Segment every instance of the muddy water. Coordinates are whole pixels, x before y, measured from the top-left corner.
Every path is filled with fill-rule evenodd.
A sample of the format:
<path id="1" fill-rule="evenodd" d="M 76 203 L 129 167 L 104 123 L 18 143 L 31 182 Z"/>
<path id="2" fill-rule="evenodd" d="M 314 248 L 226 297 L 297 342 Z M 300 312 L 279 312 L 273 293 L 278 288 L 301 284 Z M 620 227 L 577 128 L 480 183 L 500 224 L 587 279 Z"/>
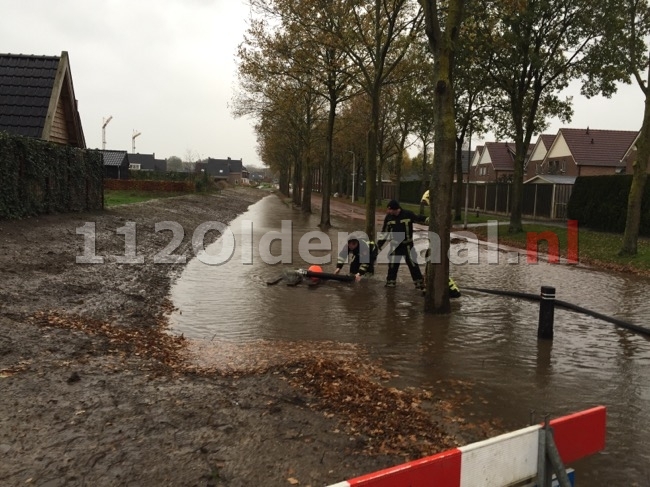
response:
<path id="1" fill-rule="evenodd" d="M 400 271 L 397 289 L 383 288 L 386 267 L 380 265 L 374 278 L 357 284 L 329 282 L 316 286 L 267 285 L 265 281 L 281 275 L 282 269 L 306 268 L 309 257 L 300 253 L 299 241 L 308 232 L 317 230 L 318 216 L 303 216 L 273 196 L 258 202 L 231 224 L 235 244 L 219 242 L 207 250 L 216 261 L 233 251 L 232 259 L 220 265 L 206 265 L 196 258 L 190 263 L 172 291 L 172 300 L 179 309 L 172 317 L 174 331 L 196 339 L 233 344 L 261 341 L 267 343 L 304 342 L 316 349 L 326 349 L 338 343 L 360 346 L 382 361 L 384 367 L 398 375 L 395 385 L 433 388 L 437 382 L 451 379 L 472 385 L 473 402 L 464 406 L 463 415 L 478 419 L 498 417 L 508 430 L 527 426 L 533 410 L 537 420 L 548 414 L 554 417 L 602 404 L 608 407 L 607 444 L 605 451 L 574 465 L 580 486 L 650 485 L 650 340 L 583 314 L 555 309 L 555 338 L 552 342 L 536 340 L 539 303 L 469 291 L 453 303 L 453 313 L 448 316 L 433 316 L 422 313 L 422 299 L 413 288 L 405 265 Z M 578 266 L 542 264 L 531 265 L 501 252 L 498 264 L 489 264 L 495 254 L 479 248 L 479 264 L 452 265 L 452 274 L 460 286 L 508 290 L 538 294 L 542 285 L 555 286 L 558 299 L 644 326 L 650 313 L 649 280 L 633 276 L 604 273 Z M 347 219 L 333 220 L 337 227 L 328 233 L 336 248 L 311 251 L 312 255 L 336 258 L 338 232 L 355 230 Z M 279 231 L 283 220 L 293 220 L 291 236 L 269 242 L 268 231 Z M 285 252 L 285 262 L 270 266 L 264 248 L 275 256 Z M 334 270 L 334 263 L 321 265 L 326 272 Z"/>

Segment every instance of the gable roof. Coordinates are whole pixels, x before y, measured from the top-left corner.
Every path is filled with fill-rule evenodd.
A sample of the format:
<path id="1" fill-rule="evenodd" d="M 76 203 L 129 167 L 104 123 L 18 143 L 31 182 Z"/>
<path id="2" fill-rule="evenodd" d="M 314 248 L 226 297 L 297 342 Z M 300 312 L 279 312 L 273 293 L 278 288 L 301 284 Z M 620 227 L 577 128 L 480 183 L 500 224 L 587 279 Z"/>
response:
<path id="1" fill-rule="evenodd" d="M 227 178 L 232 173 L 241 173 L 247 170 L 243 165 L 242 160 L 224 159 L 218 159 L 208 158 L 206 162 L 197 162 L 196 166 L 198 170 L 204 169 L 208 174 L 217 177 Z"/>
<path id="2" fill-rule="evenodd" d="M 155 160 L 155 154 L 128 153 L 127 155 L 130 164 L 138 164 L 153 165 Z"/>
<path id="3" fill-rule="evenodd" d="M 480 145 L 476 147 L 474 152 L 473 153 L 471 162 L 472 166 L 474 166 L 478 165 L 484 150 L 484 145 Z"/>
<path id="4" fill-rule="evenodd" d="M 586 129 L 575 129 L 563 128 L 559 131 L 567 145 L 577 165 L 602 166 L 615 166 L 620 165 L 621 161 L 626 153 L 637 137 L 639 131 L 594 130 L 587 127 Z"/>
<path id="5" fill-rule="evenodd" d="M 540 134 L 538 138 L 538 143 L 541 140 L 546 148 L 548 150 L 552 144 L 557 134 Z"/>
<path id="6" fill-rule="evenodd" d="M 533 177 L 523 182 L 526 184 L 574 184 L 577 176 L 558 175 L 544 174 L 540 174 Z"/>
<path id="7" fill-rule="evenodd" d="M 130 165 L 133 164 L 139 164 L 141 170 L 146 170 L 167 171 L 167 165 L 166 160 L 156 159 L 155 154 L 128 153 L 127 156 Z"/>
<path id="8" fill-rule="evenodd" d="M 514 171 L 514 143 L 504 142 L 487 142 L 484 146 L 484 152 L 487 151 L 492 164 L 496 171 Z"/>
<path id="9" fill-rule="evenodd" d="M 103 160 L 103 166 L 120 166 L 128 164 L 127 151 L 115 150 L 98 150 L 102 154 Z"/>
<path id="10" fill-rule="evenodd" d="M 16 135 L 25 136 L 85 148 L 86 146 L 74 91 L 67 52 L 63 51 L 60 56 L 44 56 L 5 54 L 0 54 L 0 130 Z"/>
<path id="11" fill-rule="evenodd" d="M 551 134 L 541 134 L 529 152 L 524 164 L 524 170 L 526 170 L 530 161 L 543 161 L 545 158 L 556 136 Z"/>

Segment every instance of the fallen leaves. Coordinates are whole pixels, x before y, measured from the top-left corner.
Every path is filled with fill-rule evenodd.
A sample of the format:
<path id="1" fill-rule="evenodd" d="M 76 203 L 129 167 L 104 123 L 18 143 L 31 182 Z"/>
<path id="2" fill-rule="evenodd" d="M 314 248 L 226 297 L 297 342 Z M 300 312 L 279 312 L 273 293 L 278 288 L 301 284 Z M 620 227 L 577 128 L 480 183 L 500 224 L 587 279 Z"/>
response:
<path id="1" fill-rule="evenodd" d="M 110 323 L 74 315 L 67 315 L 57 311 L 36 312 L 31 319 L 37 325 L 80 331 L 88 334 L 103 337 L 108 341 L 109 347 L 108 352 L 112 353 L 138 356 L 144 358 L 153 360 L 158 364 L 169 369 L 182 371 L 185 361 L 180 352 L 185 346 L 184 338 L 167 334 L 164 330 L 164 320 L 156 326 L 128 327 L 117 326 Z"/>
<path id="2" fill-rule="evenodd" d="M 297 343 L 257 342 L 245 344 L 199 343 L 166 333 L 164 319 L 156 326 L 126 327 L 56 311 L 34 313 L 32 320 L 38 325 L 79 331 L 104 338 L 107 344 L 107 351 L 127 357 L 138 357 L 145 367 L 151 368 L 153 364 L 158 364 L 162 372 L 208 376 L 216 374 L 233 377 L 245 375 L 270 373 L 282 377 L 308 397 L 301 405 L 322 412 L 326 418 L 340 421 L 333 430 L 350 436 L 350 447 L 356 451 L 372 455 L 378 454 L 399 455 L 407 460 L 433 454 L 459 445 L 456 438 L 446 427 L 451 424 L 464 425 L 464 419 L 451 416 L 452 404 L 437 399 L 435 413 L 424 409 L 424 403 L 430 407 L 435 395 L 430 391 L 401 390 L 381 384 L 394 376 L 369 359 L 365 351 L 356 345 L 336 343 L 314 345 L 308 342 Z M 471 386 L 466 383 L 449 381 L 448 385 L 440 387 L 438 393 L 446 388 L 456 403 L 463 403 L 467 394 L 458 394 Z M 20 369 L 14 368 L 0 370 L 0 374 L 12 374 Z M 299 482 L 295 477 L 289 475 L 288 482 L 295 486 Z M 445 421 L 445 428 L 434 417 Z"/>
<path id="3" fill-rule="evenodd" d="M 20 372 L 24 371 L 28 369 L 32 361 L 26 360 L 22 360 L 14 365 L 0 370 L 0 378 L 8 378 Z"/>
<path id="4" fill-rule="evenodd" d="M 432 454 L 456 446 L 456 440 L 445 432 L 429 413 L 419 407 L 420 399 L 413 393 L 381 385 L 373 374 L 374 368 L 352 361 L 337 361 L 325 359 L 304 359 L 285 366 L 283 370 L 291 384 L 313 396 L 311 407 L 324 411 L 327 416 L 335 415 L 341 419 L 344 430 L 360 439 L 363 451 L 370 454 L 397 454 L 415 458 Z"/>

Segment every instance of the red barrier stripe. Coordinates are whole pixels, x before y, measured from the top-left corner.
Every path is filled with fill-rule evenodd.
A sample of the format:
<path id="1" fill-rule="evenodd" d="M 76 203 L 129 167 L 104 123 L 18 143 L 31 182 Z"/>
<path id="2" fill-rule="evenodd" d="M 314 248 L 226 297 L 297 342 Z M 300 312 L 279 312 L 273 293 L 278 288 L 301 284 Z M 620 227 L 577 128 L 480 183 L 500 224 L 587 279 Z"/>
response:
<path id="1" fill-rule="evenodd" d="M 395 487 L 399 486 L 420 487 L 431 487 L 435 482 L 435 487 L 460 487 L 461 453 L 459 449 L 451 449 L 438 454 L 358 477 L 348 481 L 351 487 Z"/>
<path id="2" fill-rule="evenodd" d="M 565 465 L 595 453 L 604 449 L 605 445 L 606 423 L 606 407 L 599 406 L 587 410 L 558 418 L 549 422 L 553 430 L 555 442 L 562 460 Z"/>

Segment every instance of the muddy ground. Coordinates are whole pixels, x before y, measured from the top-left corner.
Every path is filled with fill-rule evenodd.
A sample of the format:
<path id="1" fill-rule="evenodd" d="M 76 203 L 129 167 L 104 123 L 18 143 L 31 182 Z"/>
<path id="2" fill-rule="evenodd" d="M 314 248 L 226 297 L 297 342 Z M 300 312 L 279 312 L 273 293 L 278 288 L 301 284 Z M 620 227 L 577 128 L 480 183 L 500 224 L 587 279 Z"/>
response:
<path id="1" fill-rule="evenodd" d="M 174 221 L 184 226 L 185 238 L 174 254 L 192 257 L 191 236 L 198 225 L 209 220 L 227 223 L 267 193 L 251 189 L 227 189 L 216 195 L 183 196 L 112 208 L 98 213 L 44 216 L 16 221 L 0 221 L 0 485 L 178 486 L 323 486 L 484 437 L 488 429 L 469 425 L 455 415 L 453 403 L 428 392 L 394 390 L 385 384 L 386 374 L 378 367 L 362 360 L 318 355 L 307 350 L 289 353 L 285 361 L 253 370 L 199 368 L 187 360 L 187 341 L 164 333 L 170 303 L 167 298 L 170 287 L 182 270 L 184 264 L 154 264 L 153 259 L 170 241 L 171 232 L 154 232 L 155 222 Z M 144 257 L 144 264 L 120 264 L 116 256 L 125 255 L 124 225 L 136 221 L 137 255 Z M 104 258 L 103 264 L 77 264 L 77 257 L 91 254 L 89 246 L 84 252 L 83 225 L 95 223 L 95 256 Z M 447 385 L 454 398 L 470 393 L 460 386 Z M 205 241 L 217 238 L 212 231 Z"/>

